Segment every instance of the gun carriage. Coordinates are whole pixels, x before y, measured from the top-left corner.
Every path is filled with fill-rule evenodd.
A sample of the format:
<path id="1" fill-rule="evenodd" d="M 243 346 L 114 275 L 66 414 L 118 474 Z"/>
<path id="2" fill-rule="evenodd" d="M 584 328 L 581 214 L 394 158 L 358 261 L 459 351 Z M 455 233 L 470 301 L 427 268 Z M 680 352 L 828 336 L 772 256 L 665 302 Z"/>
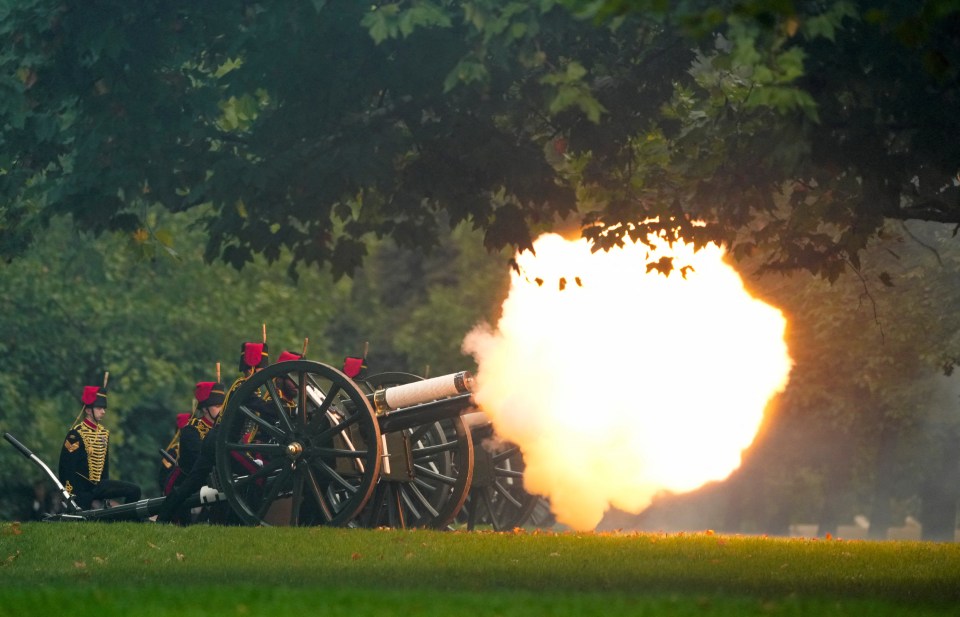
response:
<path id="1" fill-rule="evenodd" d="M 213 484 L 192 497 L 188 505 L 206 506 L 225 501 L 236 519 L 245 524 L 305 526 L 332 525 L 447 528 L 457 521 L 468 526 L 491 525 L 498 530 L 523 524 L 539 501 L 522 490 L 522 463 L 517 448 L 507 445 L 489 454 L 481 443 L 493 432 L 488 422 L 474 435 L 466 417 L 476 411 L 471 400 L 472 377 L 465 372 L 428 379 L 405 373 L 385 373 L 356 381 L 332 366 L 309 360 L 297 360 L 273 364 L 254 374 L 229 396 L 216 433 L 216 460 Z M 66 511 L 49 520 L 103 520 L 144 519 L 157 513 L 166 498 L 161 497 L 105 508 L 81 510 L 45 464 L 8 433 L 5 438 L 48 473 L 59 488 Z M 471 489 L 475 476 L 480 482 Z"/>

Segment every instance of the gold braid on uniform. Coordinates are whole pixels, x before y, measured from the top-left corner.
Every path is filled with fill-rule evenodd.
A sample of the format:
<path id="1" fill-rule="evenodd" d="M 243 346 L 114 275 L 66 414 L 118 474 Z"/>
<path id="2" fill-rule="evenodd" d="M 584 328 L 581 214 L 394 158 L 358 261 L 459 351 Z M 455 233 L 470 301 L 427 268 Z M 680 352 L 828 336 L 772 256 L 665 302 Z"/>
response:
<path id="1" fill-rule="evenodd" d="M 204 439 L 212 427 L 204 421 L 202 417 L 196 417 L 198 418 L 193 418 L 189 421 L 188 425 L 193 426 L 198 432 L 200 436 L 201 440 Z"/>
<path id="2" fill-rule="evenodd" d="M 99 424 L 93 429 L 86 422 L 82 422 L 73 428 L 80 434 L 85 447 L 88 463 L 88 479 L 94 484 L 99 483 L 105 465 L 108 447 L 109 430 Z"/>

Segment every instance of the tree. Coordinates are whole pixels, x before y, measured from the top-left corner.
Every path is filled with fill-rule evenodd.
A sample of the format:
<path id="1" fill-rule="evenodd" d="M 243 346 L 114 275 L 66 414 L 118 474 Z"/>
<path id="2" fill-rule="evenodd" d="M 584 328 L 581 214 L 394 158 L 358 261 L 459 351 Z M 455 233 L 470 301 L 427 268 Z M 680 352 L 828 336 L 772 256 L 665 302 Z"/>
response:
<path id="1" fill-rule="evenodd" d="M 958 222 L 955 139 L 958 86 L 958 11 L 948 0 L 911 3 L 880 1 L 682 3 L 602 1 L 518 3 L 505 0 L 415 0 L 367 5 L 341 0 L 286 3 L 130 3 L 102 0 L 80 8 L 51 0 L 35 0 L 1 8 L 6 93 L 0 111 L 0 195 L 4 195 L 0 251 L 15 256 L 50 217 L 67 212 L 86 230 L 142 228 L 142 203 L 158 203 L 175 212 L 209 203 L 207 256 L 241 266 L 256 252 L 274 260 L 286 246 L 297 264 L 333 263 L 336 273 L 350 272 L 362 261 L 366 235 L 390 235 L 403 246 L 434 246 L 439 211 L 484 230 L 488 246 L 529 248 L 531 231 L 579 208 L 587 235 L 603 247 L 660 230 L 695 242 L 722 241 L 739 256 L 758 250 L 769 268 L 804 268 L 834 280 L 891 218 Z M 788 192 L 789 209 L 775 210 L 773 194 Z M 582 20 L 585 9 L 606 21 Z"/>
<path id="2" fill-rule="evenodd" d="M 370 7 L 353 2 L 169 3 L 135 4 L 105 0 L 80 8 L 48 0 L 5 6 L 0 14 L 7 79 L 1 118 L 0 192 L 4 202 L 0 249 L 8 257 L 17 255 L 52 216 L 71 212 L 77 225 L 91 231 L 141 229 L 143 204 L 157 203 L 174 212 L 211 204 L 205 227 L 209 238 L 207 255 L 240 267 L 258 252 L 275 261 L 284 247 L 292 250 L 293 263 L 332 264 L 337 274 L 353 270 L 362 260 L 366 235 L 392 235 L 401 245 L 426 247 L 437 243 L 437 211 L 446 207 L 452 225 L 468 218 L 490 231 L 491 244 L 530 245 L 525 226 L 549 200 L 548 214 L 571 206 L 571 194 L 554 183 L 540 148 L 502 124 L 518 98 L 484 97 L 463 90 L 444 97 L 444 83 L 471 45 L 463 36 L 465 26 L 450 27 L 449 19 L 426 4 L 404 20 L 403 32 L 420 25 L 416 46 L 376 43 L 377 23 L 362 26 Z"/>

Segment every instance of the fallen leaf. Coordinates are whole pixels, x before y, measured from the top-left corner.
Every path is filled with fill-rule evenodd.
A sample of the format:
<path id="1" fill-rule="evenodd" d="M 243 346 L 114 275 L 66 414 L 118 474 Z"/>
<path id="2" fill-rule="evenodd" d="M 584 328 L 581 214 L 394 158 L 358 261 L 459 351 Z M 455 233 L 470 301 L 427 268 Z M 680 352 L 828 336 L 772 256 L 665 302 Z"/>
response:
<path id="1" fill-rule="evenodd" d="M 150 548 L 156 549 L 160 548 L 158 546 L 148 541 L 147 544 Z"/>
<path id="2" fill-rule="evenodd" d="M 85 562 L 81 561 L 78 561 L 74 562 L 74 567 L 80 569 L 85 568 L 86 566 Z"/>
<path id="3" fill-rule="evenodd" d="M 356 552 L 352 553 L 351 558 L 353 560 L 357 560 L 361 558 L 363 556 L 359 553 Z"/>
<path id="4" fill-rule="evenodd" d="M 99 564 L 103 564 L 107 562 L 107 559 L 98 556 L 94 556 L 94 561 Z"/>

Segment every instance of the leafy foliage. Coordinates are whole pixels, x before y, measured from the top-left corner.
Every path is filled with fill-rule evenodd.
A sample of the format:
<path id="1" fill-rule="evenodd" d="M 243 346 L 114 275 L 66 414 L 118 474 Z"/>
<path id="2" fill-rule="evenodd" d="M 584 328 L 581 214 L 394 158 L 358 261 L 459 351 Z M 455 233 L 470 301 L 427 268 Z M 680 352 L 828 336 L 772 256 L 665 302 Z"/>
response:
<path id="1" fill-rule="evenodd" d="M 0 14 L 6 94 L 0 110 L 0 195 L 4 195 L 0 251 L 15 257 L 53 216 L 68 213 L 86 231 L 135 230 L 145 203 L 177 211 L 208 204 L 206 257 L 241 267 L 259 253 L 273 261 L 287 248 L 297 264 L 331 264 L 336 275 L 353 272 L 365 258 L 361 238 L 390 236 L 403 247 L 437 245 L 437 214 L 484 229 L 487 246 L 529 248 L 532 230 L 579 211 L 585 233 L 602 248 L 651 231 L 726 244 L 737 256 L 759 250 L 768 269 L 807 269 L 832 281 L 859 256 L 888 218 L 958 223 L 957 144 L 942 136 L 957 133 L 960 10 L 947 0 L 927 0 L 908 7 L 893 1 L 670 3 L 605 1 L 414 0 L 366 5 L 346 1 L 242 4 L 170 2 L 147 6 L 100 0 L 84 10 L 51 0 L 6 4 Z M 789 207 L 775 210 L 772 195 L 788 194 Z M 651 138 L 660 144 L 656 151 L 637 147 Z"/>
<path id="2" fill-rule="evenodd" d="M 175 414 L 191 409 L 194 382 L 214 379 L 217 362 L 227 383 L 236 375 L 239 343 L 260 340 L 265 322 L 273 358 L 283 349 L 301 352 L 305 337 L 309 338 L 308 357 L 338 367 L 345 356 L 361 354 L 370 341 L 370 370 L 420 372 L 430 363 L 433 375 L 473 368 L 472 361 L 459 353 L 459 339 L 477 321 L 490 318 L 492 281 L 506 277 L 506 263 L 489 259 L 477 234 L 464 227 L 453 231 L 442 252 L 431 260 L 385 243 L 371 248 L 371 266 L 358 272 L 355 280 L 334 281 L 329 271 L 304 270 L 296 283 L 285 274 L 291 256 L 283 255 L 272 265 L 257 257 L 240 273 L 224 264 L 209 265 L 202 262 L 203 231 L 193 227 L 202 213 L 172 216 L 159 209 L 143 214 L 152 227 L 133 234 L 109 233 L 95 239 L 64 221 L 53 222 L 46 235 L 12 266 L 0 266 L 0 285 L 6 292 L 0 302 L 0 394 L 0 433 L 9 431 L 54 467 L 64 435 L 79 411 L 81 386 L 101 383 L 105 370 L 110 372 L 111 405 L 105 423 L 112 431 L 113 474 L 142 485 L 147 496 L 153 494 L 158 450 L 172 438 Z M 31 475 L 21 473 L 26 463 L 12 447 L 0 446 L 0 517 L 20 516 L 29 496 Z M 451 314 L 416 308 L 434 296 L 477 300 L 438 308 Z M 375 264 L 393 264 L 396 270 L 378 269 Z M 402 265 L 421 261 L 412 272 Z M 155 238 L 172 238 L 169 247 Z"/>

